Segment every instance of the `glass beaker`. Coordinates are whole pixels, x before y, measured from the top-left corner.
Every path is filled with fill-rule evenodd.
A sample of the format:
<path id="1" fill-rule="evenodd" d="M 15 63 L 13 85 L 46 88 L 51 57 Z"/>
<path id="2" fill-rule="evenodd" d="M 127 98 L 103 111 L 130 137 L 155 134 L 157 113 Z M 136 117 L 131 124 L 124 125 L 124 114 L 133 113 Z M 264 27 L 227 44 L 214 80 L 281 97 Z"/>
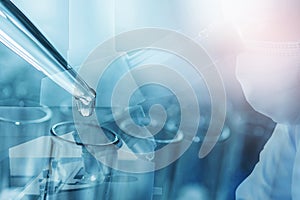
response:
<path id="1" fill-rule="evenodd" d="M 21 156 L 20 157 L 18 148 L 24 146 L 25 143 L 42 136 L 48 135 L 50 126 L 50 122 L 52 114 L 51 110 L 47 107 L 43 106 L 36 102 L 28 100 L 6 99 L 8 100 L 0 100 L 0 167 L 0 194 L 6 188 L 8 191 L 14 187 L 20 187 L 25 185 L 29 179 L 40 171 L 47 164 L 44 162 L 36 162 L 36 160 L 26 156 Z M 22 148 L 23 155 L 35 150 L 34 147 L 28 147 L 26 148 Z"/>
<path id="2" fill-rule="evenodd" d="M 148 176 L 148 180 L 142 183 L 149 187 L 150 177 L 152 182 L 151 199 L 169 199 L 170 193 L 172 189 L 172 180 L 175 173 L 177 164 L 174 162 L 174 158 L 182 152 L 184 134 L 176 129 L 172 126 L 173 120 L 170 120 L 165 123 L 156 119 L 156 116 L 152 116 L 155 117 L 152 119 L 154 126 L 150 127 L 155 129 L 158 128 L 163 127 L 159 132 L 153 135 L 149 135 L 149 137 L 139 138 L 138 136 L 144 136 L 147 134 L 136 132 L 131 132 L 135 129 L 131 129 L 131 120 L 126 119 L 121 122 L 121 127 L 125 130 L 119 131 L 122 139 L 125 138 L 124 143 L 128 146 L 141 162 L 145 158 L 140 156 L 145 155 L 149 157 L 145 157 L 150 159 L 149 155 L 151 155 L 151 160 L 146 160 L 149 162 L 144 162 L 152 167 L 145 170 L 145 163 L 136 161 L 134 166 L 137 171 L 136 173 L 144 174 L 144 176 Z M 140 196 L 140 191 L 144 191 L 144 197 L 149 188 L 145 190 L 141 184 L 139 190 L 139 192 L 135 192 L 136 197 L 143 198 Z M 131 140 L 136 143 L 136 148 L 130 148 L 132 146 Z M 167 161 L 169 164 L 162 168 Z M 135 137 L 128 134 L 133 134 L 137 137 Z M 146 172 L 141 173 L 144 170 L 149 172 L 145 173 Z M 127 163 L 128 167 L 130 164 L 128 161 Z M 151 148 L 147 148 L 147 146 L 151 146 Z M 141 151 L 133 151 L 136 149 Z M 141 165 L 139 169 L 137 165 Z M 164 150 L 161 148 L 168 148 Z M 149 134 L 151 133 L 149 130 Z"/>
<path id="3" fill-rule="evenodd" d="M 117 176 L 115 176 L 110 180 L 113 190 L 113 195 L 109 197 L 111 200 L 118 199 L 126 200 L 137 199 L 151 200 L 152 198 L 154 172 L 154 165 L 150 160 L 145 160 L 144 156 L 153 154 L 154 146 L 154 141 L 147 141 L 141 138 L 137 138 L 132 135 L 127 134 L 117 125 L 115 120 L 120 121 L 120 126 L 132 124 L 124 114 L 124 113 L 129 111 L 134 120 L 142 116 L 143 116 L 143 111 L 140 106 L 136 106 L 124 109 L 122 108 L 114 108 L 115 116 L 112 113 L 112 108 L 104 107 L 96 109 L 95 114 L 96 112 L 102 126 L 114 131 L 118 134 L 118 136 L 123 143 L 123 145 L 119 151 L 118 163 L 116 172 Z"/>
<path id="4" fill-rule="evenodd" d="M 173 174 L 173 183 L 172 187 L 178 189 L 170 194 L 170 199 L 181 199 L 192 194 L 197 195 L 193 198 L 198 199 L 216 199 L 220 189 L 223 176 L 226 171 L 225 167 L 228 162 L 227 157 L 228 151 L 227 151 L 229 144 L 230 146 L 231 129 L 225 124 L 216 144 L 210 153 L 206 157 L 199 159 L 198 154 L 199 154 L 199 150 L 203 144 L 205 136 L 210 141 L 216 138 L 209 139 L 212 137 L 206 135 L 209 119 L 205 117 L 201 119 L 203 121 L 200 125 L 196 136 L 193 138 L 193 142 L 189 148 L 181 158 L 177 162 L 177 168 L 176 173 Z"/>
<path id="5" fill-rule="evenodd" d="M 80 199 L 96 199 L 94 198 L 108 199 L 110 195 L 110 180 L 113 175 L 113 169 L 118 157 L 117 153 L 120 141 L 115 133 L 107 129 L 91 123 L 60 122 L 54 125 L 51 129 L 52 138 L 51 142 L 50 161 L 49 169 L 45 171 L 43 178 L 40 182 L 40 191 L 42 196 L 47 196 L 48 199 L 59 199 L 63 198 Z"/>
<path id="6" fill-rule="evenodd" d="M 183 146 L 182 142 L 184 138 L 184 134 L 180 131 L 169 129 L 168 122 L 163 129 L 154 137 L 154 141 L 155 141 L 157 146 L 155 150 L 156 153 L 154 161 L 156 165 L 162 160 L 168 160 L 170 164 L 163 168 L 159 169 L 154 172 L 154 184 L 153 199 L 169 199 L 173 190 L 173 183 L 174 177 L 176 173 L 177 167 L 177 160 L 173 161 L 174 156 L 181 152 Z M 168 144 L 168 151 L 162 151 L 158 154 L 158 150 L 165 147 Z"/>

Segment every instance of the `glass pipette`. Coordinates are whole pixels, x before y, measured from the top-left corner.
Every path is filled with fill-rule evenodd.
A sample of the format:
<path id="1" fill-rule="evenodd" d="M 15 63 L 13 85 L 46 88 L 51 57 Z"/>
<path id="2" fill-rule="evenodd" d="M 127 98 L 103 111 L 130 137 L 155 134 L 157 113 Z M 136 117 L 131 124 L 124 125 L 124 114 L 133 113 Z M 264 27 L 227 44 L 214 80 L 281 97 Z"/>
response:
<path id="1" fill-rule="evenodd" d="M 75 70 L 71 68 L 69 64 L 46 38 L 26 16 L 9 0 L 0 0 L 0 41 L 5 45 L 24 59 L 34 67 L 39 70 L 68 92 L 74 96 L 77 101 L 78 109 L 83 116 L 90 116 L 94 107 L 96 94 L 94 90 L 88 86 L 88 84 L 77 74 Z"/>

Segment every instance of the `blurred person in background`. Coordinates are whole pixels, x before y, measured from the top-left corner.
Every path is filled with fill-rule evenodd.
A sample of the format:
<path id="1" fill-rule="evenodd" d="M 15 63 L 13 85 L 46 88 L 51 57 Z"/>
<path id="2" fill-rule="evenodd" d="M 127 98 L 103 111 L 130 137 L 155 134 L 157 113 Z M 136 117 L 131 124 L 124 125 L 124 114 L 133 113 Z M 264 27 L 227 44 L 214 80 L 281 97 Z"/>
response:
<path id="1" fill-rule="evenodd" d="M 271 118 L 277 125 L 271 137 L 266 144 L 260 155 L 259 161 L 252 172 L 241 184 L 236 191 L 236 199 L 240 200 L 267 199 L 300 199 L 300 101 L 300 25 L 299 21 L 300 17 L 300 1 L 294 0 L 224 0 L 224 10 L 233 22 L 241 37 L 244 45 L 243 51 L 237 57 L 236 75 L 242 87 L 246 99 L 255 110 Z"/>

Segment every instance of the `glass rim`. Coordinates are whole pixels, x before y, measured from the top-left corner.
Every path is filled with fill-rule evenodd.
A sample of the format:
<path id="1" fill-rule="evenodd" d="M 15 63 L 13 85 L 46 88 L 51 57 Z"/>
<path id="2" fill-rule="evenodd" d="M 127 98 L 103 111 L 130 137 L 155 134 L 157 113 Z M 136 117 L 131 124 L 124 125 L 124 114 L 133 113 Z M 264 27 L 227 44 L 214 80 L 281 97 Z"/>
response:
<path id="1" fill-rule="evenodd" d="M 155 134 L 148 137 L 141 137 L 141 139 L 145 139 L 147 140 L 156 142 L 160 144 L 167 144 L 174 143 L 178 143 L 182 141 L 184 137 L 184 132 L 183 134 L 182 130 L 176 130 L 174 133 L 174 137 L 172 138 L 160 139 L 154 138 L 156 137 L 154 136 L 158 134 Z M 123 124 L 125 126 L 128 126 L 129 123 L 127 123 L 131 121 L 129 120 L 124 120 L 124 121 L 120 123 Z M 163 131 L 172 132 L 167 130 L 163 128 L 159 131 Z M 128 133 L 123 132 L 126 134 Z M 123 131 L 122 128 L 121 130 Z M 125 122 L 125 125 L 124 124 Z"/>
<path id="2" fill-rule="evenodd" d="M 0 121 L 8 123 L 12 123 L 18 125 L 34 124 L 38 123 L 45 122 L 51 119 L 52 115 L 52 112 L 50 108 L 35 101 L 26 99 L 19 99 L 21 100 L 15 99 L 2 99 L 0 102 L 9 101 L 9 102 L 18 101 L 22 101 L 25 103 L 24 106 L 20 106 L 16 105 L 12 106 L 13 105 L 0 105 L 0 109 L 1 107 L 14 108 L 32 108 L 40 110 L 42 113 L 43 111 L 43 116 L 36 119 L 23 120 L 11 119 L 1 116 L 0 117 Z M 26 102 L 33 105 L 27 106 L 26 107 Z M 35 105 L 37 106 L 34 106 Z"/>
<path id="3" fill-rule="evenodd" d="M 58 139 L 71 144 L 76 145 L 84 146 L 97 147 L 103 147 L 113 145 L 117 146 L 117 145 L 120 141 L 120 140 L 117 134 L 107 128 L 99 126 L 95 124 L 86 122 L 80 122 L 74 123 L 76 122 L 70 121 L 65 121 L 63 122 L 59 122 L 53 125 L 50 130 L 51 135 Z M 78 125 L 80 124 L 89 125 L 96 127 L 100 127 L 99 128 L 107 131 L 113 135 L 114 137 L 115 138 L 111 141 L 106 143 L 100 144 L 94 144 L 78 142 L 69 140 L 62 137 L 56 133 L 55 129 L 62 126 L 69 125 L 74 125 L 75 130 L 77 131 L 76 127 L 76 123 Z"/>
<path id="4" fill-rule="evenodd" d="M 156 142 L 161 144 L 165 144 L 178 143 L 182 141 L 184 137 L 184 135 L 181 130 L 179 130 L 175 133 L 177 134 L 174 134 L 174 138 L 168 139 L 150 139 Z"/>

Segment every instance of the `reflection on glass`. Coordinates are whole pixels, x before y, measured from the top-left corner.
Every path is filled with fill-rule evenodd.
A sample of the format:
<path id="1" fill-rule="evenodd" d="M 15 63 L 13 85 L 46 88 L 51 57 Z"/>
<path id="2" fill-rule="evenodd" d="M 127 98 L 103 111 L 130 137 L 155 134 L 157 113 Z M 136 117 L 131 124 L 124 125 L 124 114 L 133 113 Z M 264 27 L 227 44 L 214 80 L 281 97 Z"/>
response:
<path id="1" fill-rule="evenodd" d="M 50 121 L 52 114 L 50 109 L 35 102 L 27 100 L 8 99 L 10 100 L 0 100 L 0 179 L 0 193 L 1 199 L 9 199 L 11 196 L 16 194 L 16 189 L 25 186 L 28 182 L 29 178 L 38 174 L 45 165 L 45 162 L 36 163 L 34 159 L 27 157 L 27 154 L 31 152 L 34 148 L 34 147 L 23 149 L 23 156 L 16 156 L 14 153 L 18 154 L 18 151 L 11 151 L 12 149 L 16 149 L 24 143 L 45 135 L 49 134 Z"/>
<path id="2" fill-rule="evenodd" d="M 56 194 L 62 191 L 70 191 L 76 189 L 81 189 L 93 187 L 100 185 L 103 190 L 101 194 L 97 191 L 89 191 L 89 195 L 101 195 L 104 199 L 109 190 L 109 185 L 110 179 L 113 173 L 112 167 L 113 168 L 117 160 L 117 151 L 120 146 L 120 141 L 116 134 L 109 130 L 98 126 L 99 125 L 84 123 L 62 122 L 54 125 L 51 130 L 52 137 L 50 157 L 51 157 L 49 170 L 45 170 L 44 179 L 40 182 L 41 194 L 42 196 L 53 195 L 59 195 L 62 199 L 62 194 Z M 71 192 L 72 197 L 85 194 L 86 193 L 73 193 Z"/>

